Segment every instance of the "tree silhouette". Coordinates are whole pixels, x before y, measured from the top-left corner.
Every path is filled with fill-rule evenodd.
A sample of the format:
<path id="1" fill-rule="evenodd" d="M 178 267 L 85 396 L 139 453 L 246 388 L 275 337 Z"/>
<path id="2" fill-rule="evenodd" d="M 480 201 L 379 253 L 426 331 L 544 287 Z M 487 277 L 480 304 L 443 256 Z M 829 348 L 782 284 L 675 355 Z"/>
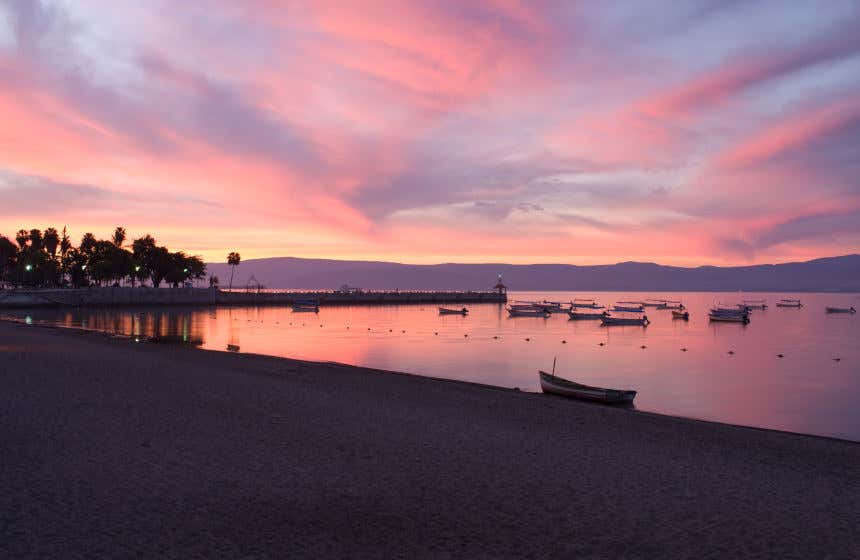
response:
<path id="1" fill-rule="evenodd" d="M 227 262 L 231 267 L 231 274 L 229 286 L 229 289 L 232 289 L 232 284 L 235 268 L 239 265 L 241 261 L 241 255 L 237 252 L 230 252 L 227 258 Z"/>
<path id="2" fill-rule="evenodd" d="M 115 246 L 121 248 L 126 238 L 126 232 L 125 228 L 121 227 L 116 227 L 113 234 L 112 241 Z"/>
<path id="3" fill-rule="evenodd" d="M 56 258 L 57 251 L 60 241 L 59 235 L 56 229 L 51 226 L 44 231 L 43 240 L 44 247 L 53 260 Z"/>

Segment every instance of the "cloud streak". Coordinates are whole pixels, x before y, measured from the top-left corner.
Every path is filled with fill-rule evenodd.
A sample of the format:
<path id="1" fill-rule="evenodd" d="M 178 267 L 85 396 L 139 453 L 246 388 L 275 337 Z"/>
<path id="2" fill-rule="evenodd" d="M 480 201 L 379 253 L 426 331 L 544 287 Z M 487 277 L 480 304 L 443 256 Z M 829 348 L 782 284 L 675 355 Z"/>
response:
<path id="1" fill-rule="evenodd" d="M 852 252 L 858 239 L 858 164 L 860 69 L 860 7 L 849 5 L 813 10 L 801 5 L 696 2 L 681 10 L 672 4 L 613 6 L 508 0 L 278 3 L 269 1 L 141 4 L 118 0 L 107 14 L 99 2 L 5 0 L 0 5 L 0 91 L 0 194 L 6 197 L 0 216 L 0 233 L 16 231 L 22 221 L 67 218 L 85 230 L 119 223 L 166 233 L 174 245 L 187 244 L 212 257 L 236 248 L 249 256 L 286 255 L 394 259 L 406 261 L 475 260 L 602 262 L 635 258 L 686 264 L 779 260 Z M 783 33 L 799 20 L 805 21 L 803 33 Z M 737 32 L 742 17 L 749 32 Z"/>

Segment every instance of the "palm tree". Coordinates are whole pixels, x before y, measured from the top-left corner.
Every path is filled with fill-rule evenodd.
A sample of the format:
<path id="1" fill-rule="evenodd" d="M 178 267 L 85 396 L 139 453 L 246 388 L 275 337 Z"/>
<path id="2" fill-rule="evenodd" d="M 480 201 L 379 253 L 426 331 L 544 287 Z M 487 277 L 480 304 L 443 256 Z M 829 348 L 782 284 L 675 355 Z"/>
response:
<path id="1" fill-rule="evenodd" d="M 20 229 L 16 234 L 15 238 L 18 245 L 21 251 L 25 249 L 30 238 L 30 235 L 28 231 L 24 229 Z"/>
<path id="2" fill-rule="evenodd" d="M 113 236 L 112 241 L 117 247 L 121 248 L 126 238 L 126 232 L 125 228 L 121 227 L 116 227 Z"/>
<path id="3" fill-rule="evenodd" d="M 227 258 L 227 262 L 231 267 L 231 274 L 229 286 L 229 289 L 232 289 L 232 284 L 234 272 L 236 267 L 240 264 L 241 258 L 240 254 L 237 252 L 230 252 Z"/>
<path id="4" fill-rule="evenodd" d="M 51 256 L 52 259 L 55 259 L 60 240 L 59 235 L 56 229 L 51 226 L 44 231 L 43 238 L 44 247 Z"/>
<path id="5" fill-rule="evenodd" d="M 18 252 L 18 249 L 13 242 L 4 236 L 0 235 L 0 284 L 1 286 L 6 279 L 7 271 L 15 265 Z"/>

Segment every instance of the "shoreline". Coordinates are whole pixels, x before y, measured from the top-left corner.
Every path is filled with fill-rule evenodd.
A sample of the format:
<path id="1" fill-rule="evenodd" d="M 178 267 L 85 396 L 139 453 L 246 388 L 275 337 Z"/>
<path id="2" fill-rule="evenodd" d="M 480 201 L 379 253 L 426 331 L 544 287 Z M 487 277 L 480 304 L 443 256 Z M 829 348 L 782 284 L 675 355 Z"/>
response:
<path id="1" fill-rule="evenodd" d="M 856 442 L 612 408 L 486 385 L 329 363 L 131 342 L 97 332 L 0 323 L 0 455 L 11 458 L 0 472 L 0 549 L 12 556 L 301 556 L 586 557 L 754 557 L 848 557 L 856 550 L 855 528 L 860 524 L 860 447 Z"/>
<path id="2" fill-rule="evenodd" d="M 721 426 L 795 436 L 820 439 L 859 445 L 860 441 L 839 437 L 727 422 L 640 409 L 633 406 L 617 406 L 577 401 L 554 395 L 547 395 L 539 391 L 522 390 L 518 387 L 507 387 L 471 381 L 427 375 L 399 370 L 388 370 L 334 361 L 313 361 L 274 355 L 244 352 L 233 353 L 226 350 L 207 349 L 191 343 L 175 343 L 167 342 L 163 345 L 186 351 L 204 352 L 280 360 L 290 363 L 298 363 L 319 367 L 334 366 L 353 369 L 358 372 L 405 376 L 430 380 L 436 382 L 459 384 L 484 389 L 532 395 L 540 395 L 545 398 L 559 399 L 568 402 L 574 402 L 578 405 L 590 406 L 632 413 Z M 29 324 L 18 318 L 0 316 L 0 324 L 5 322 L 26 327 L 46 329 L 83 335 L 98 335 L 106 338 L 134 343 L 131 335 L 112 333 L 103 330 L 46 323 L 37 323 Z M 149 341 L 141 341 L 142 344 L 161 344 Z"/>

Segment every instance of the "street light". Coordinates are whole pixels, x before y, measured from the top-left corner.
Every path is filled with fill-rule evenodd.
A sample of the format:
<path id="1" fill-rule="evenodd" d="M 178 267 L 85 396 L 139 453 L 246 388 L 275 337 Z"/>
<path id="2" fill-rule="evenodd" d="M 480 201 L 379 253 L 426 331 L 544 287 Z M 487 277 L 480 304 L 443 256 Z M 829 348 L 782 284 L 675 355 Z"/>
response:
<path id="1" fill-rule="evenodd" d="M 188 268 L 184 268 L 183 271 L 183 273 L 188 273 Z"/>
<path id="2" fill-rule="evenodd" d="M 27 264 L 25 267 L 25 269 L 27 272 L 31 271 L 33 267 L 32 266 L 31 264 Z"/>
<path id="3" fill-rule="evenodd" d="M 136 265 L 134 268 L 135 272 L 139 272 L 141 268 L 141 266 L 140 265 Z"/>

